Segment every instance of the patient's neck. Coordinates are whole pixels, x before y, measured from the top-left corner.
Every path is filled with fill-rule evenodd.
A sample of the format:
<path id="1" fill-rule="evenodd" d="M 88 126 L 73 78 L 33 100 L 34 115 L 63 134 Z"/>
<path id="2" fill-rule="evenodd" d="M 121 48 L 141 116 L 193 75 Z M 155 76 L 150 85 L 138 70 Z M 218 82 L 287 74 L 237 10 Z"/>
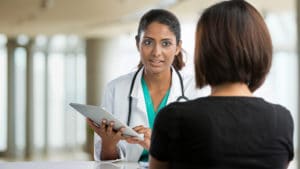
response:
<path id="1" fill-rule="evenodd" d="M 253 96 L 247 85 L 244 83 L 237 82 L 235 83 L 226 83 L 221 85 L 213 86 L 211 88 L 211 96 Z"/>

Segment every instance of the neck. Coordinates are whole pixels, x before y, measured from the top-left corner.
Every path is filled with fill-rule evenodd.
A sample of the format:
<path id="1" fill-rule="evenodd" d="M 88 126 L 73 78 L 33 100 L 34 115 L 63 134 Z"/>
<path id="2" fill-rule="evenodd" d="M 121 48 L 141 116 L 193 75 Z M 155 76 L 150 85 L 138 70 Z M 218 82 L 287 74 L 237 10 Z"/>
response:
<path id="1" fill-rule="evenodd" d="M 245 83 L 236 82 L 234 83 L 226 83 L 221 85 L 213 86 L 211 88 L 211 96 L 252 96 L 252 94 L 248 87 Z"/>
<path id="2" fill-rule="evenodd" d="M 171 83 L 171 69 L 168 70 L 170 71 L 166 71 L 158 74 L 149 73 L 145 71 L 144 71 L 143 75 L 145 82 L 146 82 L 149 89 L 149 90 L 154 89 L 165 89 L 170 87 Z"/>

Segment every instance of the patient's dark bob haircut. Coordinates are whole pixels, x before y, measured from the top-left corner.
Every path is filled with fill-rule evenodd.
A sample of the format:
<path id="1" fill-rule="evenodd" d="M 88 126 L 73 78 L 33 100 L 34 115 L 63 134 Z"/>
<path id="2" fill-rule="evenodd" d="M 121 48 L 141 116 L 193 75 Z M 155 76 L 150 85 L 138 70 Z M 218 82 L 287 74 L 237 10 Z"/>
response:
<path id="1" fill-rule="evenodd" d="M 242 0 L 232 0 L 218 3 L 208 8 L 204 11 L 197 24 L 195 46 L 195 65 L 196 85 L 201 88 L 206 85 L 214 86 L 227 83 L 238 82 L 246 83 L 248 86 L 251 92 L 253 92 L 262 85 L 270 69 L 272 60 L 272 44 L 269 32 L 263 18 L 257 10 L 250 4 Z"/>

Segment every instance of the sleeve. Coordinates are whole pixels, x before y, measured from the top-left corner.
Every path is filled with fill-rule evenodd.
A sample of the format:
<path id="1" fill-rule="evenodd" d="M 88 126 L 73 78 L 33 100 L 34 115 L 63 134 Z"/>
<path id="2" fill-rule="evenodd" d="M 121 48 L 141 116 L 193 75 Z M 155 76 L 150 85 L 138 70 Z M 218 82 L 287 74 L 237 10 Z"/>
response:
<path id="1" fill-rule="evenodd" d="M 101 137 L 95 133 L 94 134 L 94 160 L 97 161 L 102 161 L 101 158 L 101 145 L 102 147 Z M 125 146 L 123 142 L 125 141 L 120 141 L 117 145 L 118 149 L 119 157 L 120 160 L 124 160 L 125 158 Z"/>
<path id="2" fill-rule="evenodd" d="M 102 97 L 102 102 L 101 106 L 109 112 L 113 112 L 113 94 L 114 90 L 113 89 L 113 85 L 111 81 L 106 87 L 104 91 L 104 95 Z M 96 133 L 94 133 L 94 160 L 97 161 L 101 161 L 101 157 L 102 141 L 100 136 Z M 125 144 L 120 141 L 117 145 L 120 159 L 123 160 L 125 155 Z"/>
<path id="3" fill-rule="evenodd" d="M 286 118 L 288 118 L 287 123 L 288 121 L 287 130 L 287 141 L 288 147 L 289 157 L 289 161 L 291 161 L 294 157 L 294 149 L 293 145 L 294 145 L 293 141 L 294 137 L 293 139 L 294 129 L 294 124 L 293 119 L 291 113 L 287 110 L 288 111 L 287 114 L 288 117 Z"/>
<path id="4" fill-rule="evenodd" d="M 294 157 L 294 145 L 293 141 L 294 129 L 294 124 L 292 116 L 289 110 L 281 106 L 276 107 L 278 108 L 277 110 L 279 113 L 277 134 L 279 135 L 282 145 L 284 145 L 284 149 L 287 151 L 288 155 L 288 160 L 291 161 Z"/>

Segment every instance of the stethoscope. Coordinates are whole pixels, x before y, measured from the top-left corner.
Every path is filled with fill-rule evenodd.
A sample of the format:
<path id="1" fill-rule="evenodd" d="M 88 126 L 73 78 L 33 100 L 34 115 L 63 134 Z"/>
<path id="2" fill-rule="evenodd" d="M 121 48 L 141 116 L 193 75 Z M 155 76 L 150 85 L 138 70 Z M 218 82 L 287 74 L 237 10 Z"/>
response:
<path id="1" fill-rule="evenodd" d="M 137 75 L 143 67 L 140 67 L 135 73 L 131 82 L 129 93 L 129 97 L 128 95 L 129 100 L 128 117 L 127 121 L 127 125 L 129 126 L 131 117 L 132 105 L 132 93 L 134 85 Z M 175 69 L 174 69 L 178 76 L 180 81 L 181 89 L 181 96 L 179 96 L 176 100 L 177 102 L 182 101 L 186 101 L 190 100 L 184 95 L 184 87 L 182 77 L 180 73 Z"/>

